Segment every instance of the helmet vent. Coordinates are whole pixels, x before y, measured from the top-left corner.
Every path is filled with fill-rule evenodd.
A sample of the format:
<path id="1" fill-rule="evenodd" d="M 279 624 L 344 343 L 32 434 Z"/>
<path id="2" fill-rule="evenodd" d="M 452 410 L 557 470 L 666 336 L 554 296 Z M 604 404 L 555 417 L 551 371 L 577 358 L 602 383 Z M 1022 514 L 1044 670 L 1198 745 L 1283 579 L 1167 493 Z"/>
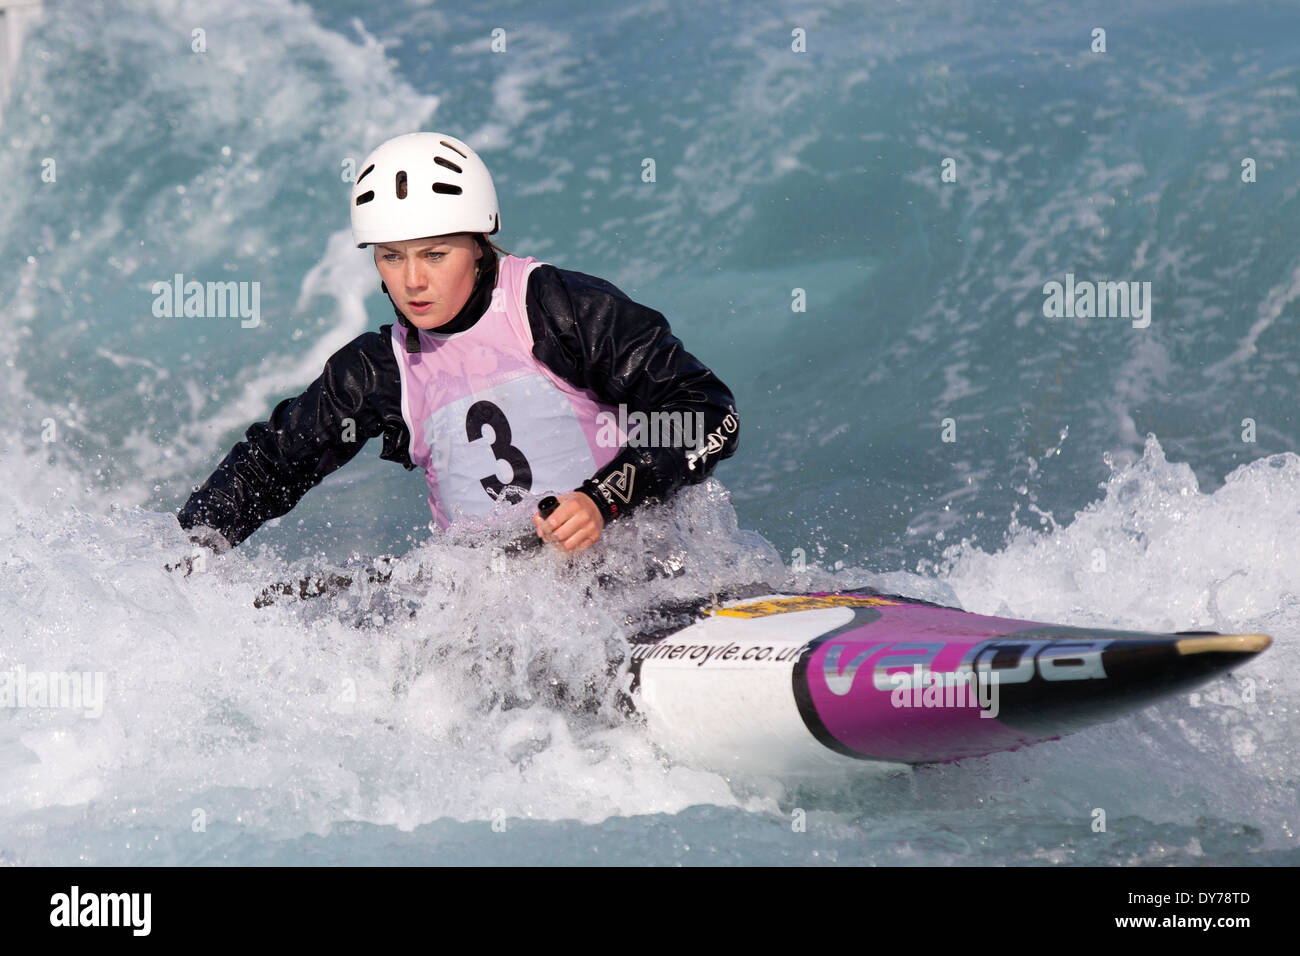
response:
<path id="1" fill-rule="evenodd" d="M 371 172 L 375 169 L 375 164 L 370 164 L 358 177 L 355 184 L 358 184 Z"/>
<path id="2" fill-rule="evenodd" d="M 375 197 L 374 190 L 365 193 L 357 197 L 355 203 L 358 206 L 372 201 Z"/>
<path id="3" fill-rule="evenodd" d="M 454 151 L 463 158 L 468 159 L 465 153 L 464 153 L 451 143 L 445 140 L 439 140 L 440 144 Z"/>
<path id="4" fill-rule="evenodd" d="M 463 171 L 461 167 L 450 161 L 440 156 L 434 156 L 434 162 L 457 173 L 462 173 Z"/>
<path id="5" fill-rule="evenodd" d="M 404 199 L 407 195 L 407 172 L 403 170 L 397 172 L 396 176 L 395 185 L 396 195 L 398 199 Z"/>
<path id="6" fill-rule="evenodd" d="M 456 185 L 444 183 L 434 183 L 432 188 L 435 193 L 454 195 L 460 195 L 462 192 L 462 188 Z"/>

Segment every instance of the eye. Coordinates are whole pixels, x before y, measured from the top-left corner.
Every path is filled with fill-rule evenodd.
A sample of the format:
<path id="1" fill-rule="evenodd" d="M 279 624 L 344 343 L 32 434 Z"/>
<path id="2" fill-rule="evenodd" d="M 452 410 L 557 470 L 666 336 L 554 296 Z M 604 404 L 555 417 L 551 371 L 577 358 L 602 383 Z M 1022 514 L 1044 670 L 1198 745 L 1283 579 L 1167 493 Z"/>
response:
<path id="1" fill-rule="evenodd" d="M 436 261 L 441 258 L 446 254 L 438 252 L 432 252 L 428 254 L 431 258 L 437 257 L 434 260 Z"/>
<path id="2" fill-rule="evenodd" d="M 387 253 L 381 257 L 387 262 L 392 262 L 399 258 L 399 255 L 395 253 Z"/>

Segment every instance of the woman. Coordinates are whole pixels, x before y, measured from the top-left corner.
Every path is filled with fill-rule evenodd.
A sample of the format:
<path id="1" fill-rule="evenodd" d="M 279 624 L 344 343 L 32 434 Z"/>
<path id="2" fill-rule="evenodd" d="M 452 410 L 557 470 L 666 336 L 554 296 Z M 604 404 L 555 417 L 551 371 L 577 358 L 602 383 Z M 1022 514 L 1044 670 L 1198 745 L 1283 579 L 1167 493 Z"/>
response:
<path id="1" fill-rule="evenodd" d="M 460 140 L 441 133 L 413 133 L 394 138 L 375 149 L 364 162 L 352 190 L 351 225 L 358 247 L 369 246 L 398 322 L 361 335 L 330 357 L 321 376 L 299 396 L 280 401 L 267 422 L 254 424 L 177 515 L 182 527 L 196 531 L 192 539 L 219 551 L 238 544 L 266 521 L 284 514 L 327 475 L 353 458 L 367 439 L 383 435 L 383 458 L 425 471 L 433 520 L 443 529 L 459 518 L 487 515 L 500 497 L 512 502 L 568 488 L 549 517 L 532 516 L 538 535 L 570 553 L 598 542 L 605 525 L 648 501 L 665 499 L 685 483 L 701 483 L 738 445 L 738 423 L 731 391 L 684 347 L 660 313 L 635 303 L 605 280 L 508 254 L 486 238 L 501 228 L 492 176 L 476 153 Z M 678 413 L 676 421 L 702 422 L 703 432 L 689 441 L 648 442 L 636 432 L 610 440 L 609 422 L 636 412 Z"/>

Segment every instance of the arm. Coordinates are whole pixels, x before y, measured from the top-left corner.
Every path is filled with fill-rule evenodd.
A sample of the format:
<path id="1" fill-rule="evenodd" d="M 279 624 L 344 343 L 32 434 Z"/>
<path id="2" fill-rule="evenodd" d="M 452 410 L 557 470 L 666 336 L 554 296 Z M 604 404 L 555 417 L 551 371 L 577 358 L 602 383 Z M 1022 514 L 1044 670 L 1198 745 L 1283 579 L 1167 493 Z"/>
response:
<path id="1" fill-rule="evenodd" d="M 332 355 L 321 374 L 301 395 L 280 401 L 266 421 L 249 426 L 245 440 L 237 443 L 204 484 L 195 490 L 177 516 L 183 529 L 205 526 L 219 532 L 231 546 L 239 544 L 265 522 L 289 512 L 305 493 L 338 468 L 352 459 L 369 438 L 385 434 L 383 457 L 413 468 L 408 455 L 409 437 L 401 416 L 399 374 L 385 326 L 381 331 L 365 333 Z"/>
<path id="2" fill-rule="evenodd" d="M 626 405 L 630 411 L 697 413 L 703 416 L 705 442 L 702 448 L 627 446 L 578 489 L 592 498 L 606 523 L 649 501 L 667 499 L 683 484 L 704 482 L 719 461 L 736 453 L 739 431 L 733 394 L 708 367 L 686 350 L 661 313 L 632 301 L 612 284 L 592 276 L 544 265 L 530 275 L 527 298 L 529 320 L 535 337 L 534 354 L 559 375 L 579 387 L 592 389 L 603 402 Z"/>

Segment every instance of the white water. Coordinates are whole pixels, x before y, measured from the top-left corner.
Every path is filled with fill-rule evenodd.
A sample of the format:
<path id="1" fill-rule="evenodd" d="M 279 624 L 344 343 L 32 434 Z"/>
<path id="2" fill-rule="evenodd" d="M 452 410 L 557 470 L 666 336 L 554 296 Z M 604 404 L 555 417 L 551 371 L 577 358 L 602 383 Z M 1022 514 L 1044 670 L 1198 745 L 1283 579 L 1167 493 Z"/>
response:
<path id="1" fill-rule="evenodd" d="M 1295 81 L 1285 25 L 1255 31 L 1232 10 L 1200 28 L 1175 5 L 1130 4 L 1128 52 L 1099 71 L 1079 49 L 1075 5 L 1004 9 L 914 3 L 883 11 L 891 29 L 862 37 L 860 3 L 830 4 L 807 20 L 820 60 L 786 61 L 770 47 L 796 11 L 772 13 L 720 38 L 713 7 L 516 14 L 526 26 L 506 59 L 489 55 L 481 15 L 468 8 L 139 1 L 121 16 L 78 4 L 55 5 L 32 37 L 0 142 L 0 240 L 5 310 L 0 326 L 0 670 L 103 673 L 104 713 L 32 707 L 0 709 L 0 862 L 842 862 L 1296 863 L 1300 494 L 1294 421 L 1294 185 Z M 365 452 L 284 518 L 188 579 L 161 570 L 188 548 L 172 513 L 252 421 L 307 384 L 333 348 L 391 318 L 365 255 L 348 248 L 342 161 L 395 133 L 443 124 L 481 145 L 500 182 L 506 248 L 608 278 L 670 317 L 674 329 L 738 394 L 743 447 L 712 484 L 607 536 L 622 588 L 586 592 L 598 568 L 543 553 L 494 571 L 472 541 L 427 540 L 423 480 Z M 1231 677 L 1112 724 L 1024 751 L 918 770 L 870 768 L 836 781 L 734 780 L 673 761 L 609 705 L 589 714 L 554 700 L 554 686 L 598 681 L 626 635 L 625 615 L 665 599 L 754 580 L 826 588 L 868 584 L 982 612 L 1075 625 L 1269 632 L 1275 646 Z M 1038 324 L 1030 292 L 1070 268 L 1120 271 L 1132 263 L 1157 281 L 1158 317 L 1143 340 L 1115 326 Z M 152 320 L 150 282 L 176 274 L 261 282 L 263 325 Z M 349 554 L 403 553 L 397 588 L 342 602 L 251 603 L 266 583 L 346 565 Z M 1222 142 L 1257 143 L 1264 178 L 1253 192 L 1223 177 Z M 640 551 L 677 547 L 688 555 L 685 577 L 640 586 Z M 967 193 L 918 173 L 949 147 L 958 152 Z M 208 28 L 206 59 L 189 53 L 188 23 Z M 660 183 L 641 189 L 639 160 L 660 158 Z M 59 160 L 59 182 L 32 187 L 44 157 Z M 955 447 L 935 439 L 943 414 L 961 422 Z M 1016 47 L 1044 50 L 1043 66 L 1001 56 Z M 1237 421 L 1258 419 L 1259 446 L 1239 441 Z M 824 567 L 788 574 L 796 546 Z M 791 288 L 808 290 L 809 312 L 790 311 Z M 665 46 L 641 41 L 662 20 Z"/>

